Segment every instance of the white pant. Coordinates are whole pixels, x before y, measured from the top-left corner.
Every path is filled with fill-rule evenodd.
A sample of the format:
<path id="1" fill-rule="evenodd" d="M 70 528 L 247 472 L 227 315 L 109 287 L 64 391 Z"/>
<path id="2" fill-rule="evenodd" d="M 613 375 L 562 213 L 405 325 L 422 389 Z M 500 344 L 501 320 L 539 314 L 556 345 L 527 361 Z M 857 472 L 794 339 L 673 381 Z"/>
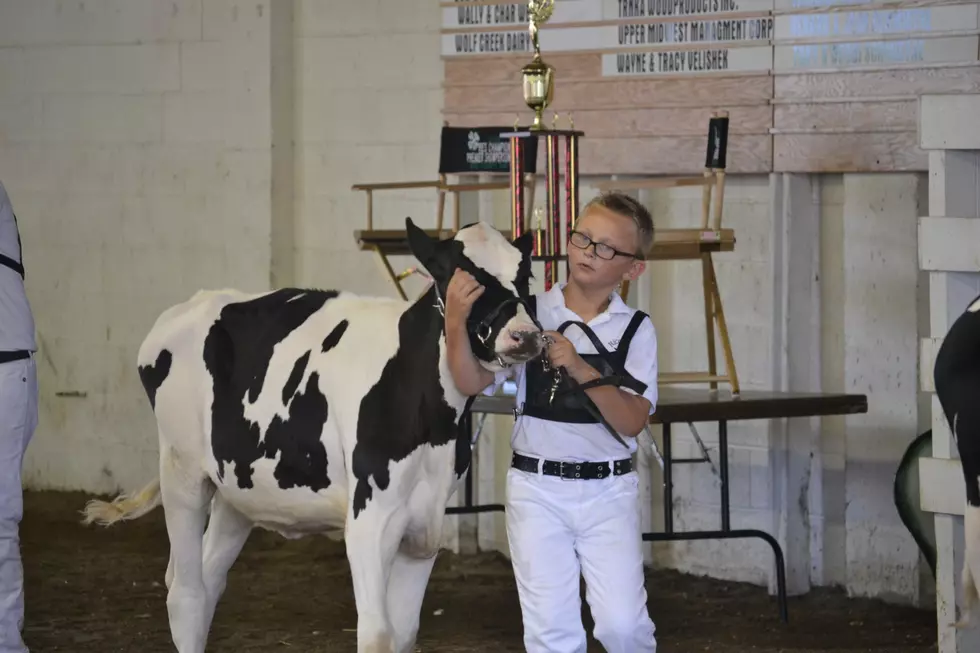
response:
<path id="1" fill-rule="evenodd" d="M 24 455 L 37 423 L 38 414 L 36 369 L 34 359 L 28 359 L 0 364 L 0 653 L 24 653 L 28 650 L 21 638 L 24 614 L 23 572 L 19 542 L 19 526 L 23 511 L 23 500 L 21 480 L 21 467 Z"/>
<path id="2" fill-rule="evenodd" d="M 585 653 L 587 648 L 586 634 L 581 621 L 580 573 L 586 581 L 586 596 L 595 624 L 594 635 L 608 653 L 656 653 L 655 628 L 647 610 L 638 501 L 638 479 L 635 472 L 603 479 L 569 480 L 523 472 L 510 467 L 508 472 L 506 517 L 509 545 L 522 609 L 525 647 L 529 653 Z"/>

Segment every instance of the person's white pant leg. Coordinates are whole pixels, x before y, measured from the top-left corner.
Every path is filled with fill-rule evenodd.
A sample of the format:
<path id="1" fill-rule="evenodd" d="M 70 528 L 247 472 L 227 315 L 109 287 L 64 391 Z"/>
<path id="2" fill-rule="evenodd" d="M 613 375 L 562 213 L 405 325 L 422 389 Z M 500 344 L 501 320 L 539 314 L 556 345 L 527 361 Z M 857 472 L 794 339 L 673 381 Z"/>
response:
<path id="1" fill-rule="evenodd" d="M 586 632 L 581 622 L 580 569 L 574 549 L 574 537 L 569 520 L 578 506 L 577 483 L 529 474 L 510 468 L 507 479 L 507 502 L 505 514 L 510 552 L 522 610 L 525 648 L 528 653 L 586 653 Z"/>
<path id="2" fill-rule="evenodd" d="M 655 627 L 649 615 L 645 587 L 638 499 L 638 476 L 634 473 L 598 481 L 582 481 L 596 490 L 582 505 L 578 523 L 577 551 L 586 585 L 586 598 L 595 622 L 594 635 L 608 653 L 656 653 Z"/>
<path id="3" fill-rule="evenodd" d="M 24 615 L 23 569 L 20 552 L 19 527 L 23 512 L 23 500 L 21 480 L 21 467 L 24 455 L 37 423 L 37 383 L 35 362 L 33 358 L 0 364 L 0 653 L 24 653 L 28 650 L 21 637 Z"/>

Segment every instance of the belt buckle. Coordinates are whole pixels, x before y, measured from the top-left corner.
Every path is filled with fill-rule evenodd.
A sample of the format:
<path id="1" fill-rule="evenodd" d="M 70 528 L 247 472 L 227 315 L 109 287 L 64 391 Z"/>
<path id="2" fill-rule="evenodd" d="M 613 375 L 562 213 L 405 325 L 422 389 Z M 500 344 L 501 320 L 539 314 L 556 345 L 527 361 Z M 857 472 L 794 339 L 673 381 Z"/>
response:
<path id="1" fill-rule="evenodd" d="M 581 474 L 582 466 L 582 462 L 560 461 L 559 474 L 559 478 L 563 480 L 579 480 L 582 478 Z M 574 475 L 570 471 L 567 477 L 565 471 L 566 469 L 566 465 L 574 468 Z"/>

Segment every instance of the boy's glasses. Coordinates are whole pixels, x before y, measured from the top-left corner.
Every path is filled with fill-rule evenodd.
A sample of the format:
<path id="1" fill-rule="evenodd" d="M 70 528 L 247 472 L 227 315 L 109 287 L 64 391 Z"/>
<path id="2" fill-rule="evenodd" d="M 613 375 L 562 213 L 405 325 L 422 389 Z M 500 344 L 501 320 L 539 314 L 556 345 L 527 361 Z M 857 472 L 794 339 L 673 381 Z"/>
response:
<path id="1" fill-rule="evenodd" d="M 606 244 L 596 242 L 583 233 L 576 231 L 572 231 L 570 235 L 569 242 L 578 248 L 585 249 L 592 246 L 597 257 L 606 260 L 611 260 L 616 256 L 621 256 L 631 258 L 636 258 L 636 255 L 618 250 Z"/>

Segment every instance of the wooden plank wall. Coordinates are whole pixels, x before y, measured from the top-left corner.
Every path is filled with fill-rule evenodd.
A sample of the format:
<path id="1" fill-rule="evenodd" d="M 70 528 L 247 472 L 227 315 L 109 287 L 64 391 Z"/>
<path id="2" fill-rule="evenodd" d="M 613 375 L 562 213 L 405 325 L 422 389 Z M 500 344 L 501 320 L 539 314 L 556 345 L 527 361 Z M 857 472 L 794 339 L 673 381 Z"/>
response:
<path id="1" fill-rule="evenodd" d="M 826 0 L 775 0 L 773 127 L 773 169 L 777 171 L 822 172 L 851 171 L 927 171 L 927 155 L 917 147 L 918 95 L 924 92 L 975 91 L 980 78 L 978 63 L 978 5 L 974 2 L 939 1 L 877 2 L 833 6 Z M 852 62 L 860 54 L 865 60 Z"/>
<path id="2" fill-rule="evenodd" d="M 773 79 L 769 76 L 626 80 L 599 76 L 600 54 L 567 54 L 550 56 L 546 60 L 557 69 L 555 102 L 545 116 L 549 125 L 558 112 L 560 127 L 567 127 L 569 112 L 575 128 L 586 132 L 580 143 L 581 174 L 697 172 L 703 170 L 708 120 L 712 111 L 725 108 L 731 112 L 729 147 L 732 172 L 762 172 L 770 169 L 772 153 L 769 129 L 772 125 L 771 96 Z M 446 60 L 445 119 L 454 125 L 512 125 L 519 115 L 524 125 L 532 114 L 523 101 L 519 70 L 526 58 L 510 57 Z"/>
<path id="3" fill-rule="evenodd" d="M 917 146 L 917 96 L 924 92 L 974 92 L 980 90 L 980 14 L 977 0 L 871 0 L 557 0 L 555 17 L 540 30 L 542 58 L 556 68 L 556 96 L 546 115 L 549 125 L 557 111 L 559 127 L 567 127 L 570 113 L 575 127 L 586 132 L 580 146 L 582 174 L 687 174 L 703 170 L 708 117 L 720 108 L 730 113 L 729 164 L 730 173 L 904 171 L 927 170 L 926 156 Z M 520 69 L 531 57 L 531 51 L 455 54 L 449 44 L 456 34 L 526 34 L 521 12 L 510 11 L 511 20 L 462 25 L 454 14 L 467 7 L 522 8 L 527 2 L 507 3 L 496 0 L 443 1 L 444 117 L 455 126 L 528 124 L 532 115 L 522 99 Z M 641 74 L 611 72 L 616 54 L 676 52 L 723 47 L 735 70 L 704 72 L 645 71 Z M 660 36 L 641 43 L 608 32 L 611 27 L 662 25 Z M 709 22 L 726 29 L 714 42 L 692 42 L 690 34 Z M 747 60 L 757 59 L 760 44 L 770 47 L 771 65 L 765 70 Z"/>

